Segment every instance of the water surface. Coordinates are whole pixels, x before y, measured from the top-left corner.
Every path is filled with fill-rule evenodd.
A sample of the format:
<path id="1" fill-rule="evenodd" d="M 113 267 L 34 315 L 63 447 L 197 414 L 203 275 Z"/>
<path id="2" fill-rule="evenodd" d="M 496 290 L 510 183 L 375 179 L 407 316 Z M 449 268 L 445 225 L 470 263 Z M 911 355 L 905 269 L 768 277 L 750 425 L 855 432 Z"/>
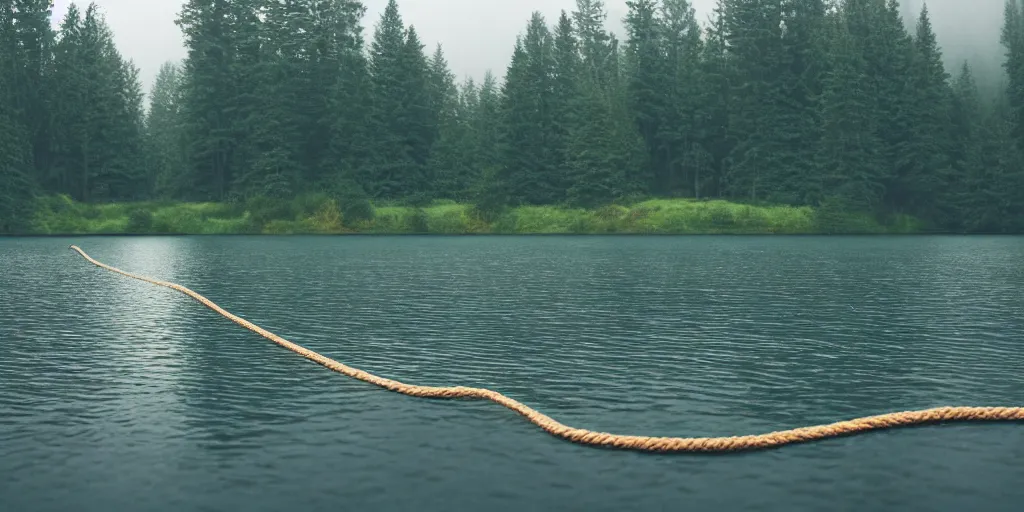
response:
<path id="1" fill-rule="evenodd" d="M 419 384 L 484 386 L 503 392 L 570 425 L 625 434 L 712 436 L 759 433 L 899 410 L 951 405 L 1021 405 L 1024 401 L 1024 238 L 890 237 L 210 237 L 124 238 L 0 238 L 0 511 L 387 510 L 1019 510 L 1024 496 L 1024 424 L 958 424 L 894 430 L 740 455 L 655 455 L 581 447 L 552 437 L 505 409 L 490 403 L 430 401 L 397 395 L 328 371 L 236 326 L 181 294 L 97 269 L 66 249 L 73 242 L 102 262 L 190 287 L 238 315 L 342 362 L 391 378 Z"/>

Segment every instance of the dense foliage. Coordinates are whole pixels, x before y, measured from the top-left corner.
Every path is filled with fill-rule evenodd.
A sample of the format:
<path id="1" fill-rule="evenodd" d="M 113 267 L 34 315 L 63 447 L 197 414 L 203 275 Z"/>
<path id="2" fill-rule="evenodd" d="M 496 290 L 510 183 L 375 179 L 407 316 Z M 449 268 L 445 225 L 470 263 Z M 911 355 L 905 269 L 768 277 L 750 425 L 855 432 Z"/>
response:
<path id="1" fill-rule="evenodd" d="M 533 205 L 593 207 L 654 196 L 811 206 L 824 212 L 863 212 L 883 220 L 909 214 L 942 231 L 1021 232 L 1024 228 L 1024 21 L 1021 0 L 1008 0 L 1002 34 L 1008 85 L 996 101 L 982 100 L 968 64 L 948 75 L 925 8 L 913 27 L 905 27 L 898 0 L 720 0 L 709 25 L 701 27 L 688 0 L 629 0 L 623 40 L 605 30 L 606 10 L 601 0 L 578 0 L 576 9 L 551 21 L 535 13 L 516 42 L 503 81 L 490 76 L 457 84 L 441 48 L 427 49 L 391 0 L 366 42 L 361 24 L 365 8 L 356 0 L 187 0 L 178 19 L 189 53 L 183 63 L 162 66 L 144 109 L 137 68 L 121 56 L 97 7 L 71 7 L 55 32 L 51 29 L 49 0 L 0 0 L 0 231 L 19 231 L 29 223 L 37 197 L 61 194 L 83 203 L 171 200 L 254 204 L 319 192 L 334 196 L 346 219 L 372 215 L 368 201 L 425 205 L 438 198 L 471 203 L 497 217 L 505 208 Z"/>

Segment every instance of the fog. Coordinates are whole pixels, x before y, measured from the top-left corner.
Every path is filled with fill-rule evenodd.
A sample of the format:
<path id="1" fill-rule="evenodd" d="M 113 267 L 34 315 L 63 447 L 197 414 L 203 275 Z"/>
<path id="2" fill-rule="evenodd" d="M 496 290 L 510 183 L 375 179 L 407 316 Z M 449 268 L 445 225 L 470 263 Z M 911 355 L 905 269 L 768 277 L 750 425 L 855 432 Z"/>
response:
<path id="1" fill-rule="evenodd" d="M 443 46 L 452 69 L 460 78 L 471 77 L 478 79 L 489 69 L 501 77 L 511 54 L 516 35 L 522 31 L 532 11 L 541 11 L 553 24 L 562 8 L 571 12 L 576 0 L 398 0 L 405 23 L 415 25 L 428 49 L 439 43 Z M 174 20 L 183 0 L 94 0 L 105 15 L 121 52 L 140 67 L 144 88 L 148 90 L 161 63 L 183 59 L 185 55 L 181 33 Z M 978 76 L 990 82 L 1001 72 L 1002 50 L 998 42 L 1004 4 L 1002 0 L 929 0 L 928 5 L 937 35 L 951 73 L 955 73 L 965 59 L 971 60 Z M 625 0 L 610 0 L 606 2 L 609 13 L 608 27 L 621 37 L 623 17 L 626 11 Z M 373 28 L 387 0 L 366 0 L 367 12 L 364 24 L 367 39 L 371 38 Z M 904 11 L 912 28 L 924 0 L 904 0 Z M 716 0 L 693 0 L 700 20 L 706 20 Z M 70 0 L 56 0 L 53 23 L 57 26 Z M 82 7 L 88 2 L 76 2 Z"/>
<path id="2" fill-rule="evenodd" d="M 990 90 L 1002 81 L 1003 49 L 999 42 L 1003 13 L 1005 2 L 1001 0 L 928 0 L 927 5 L 935 32 L 944 55 L 947 69 L 955 76 L 965 60 L 969 61 L 983 89 Z M 921 8 L 925 5 L 925 0 L 903 0 L 904 14 L 909 28 L 913 31 Z"/>

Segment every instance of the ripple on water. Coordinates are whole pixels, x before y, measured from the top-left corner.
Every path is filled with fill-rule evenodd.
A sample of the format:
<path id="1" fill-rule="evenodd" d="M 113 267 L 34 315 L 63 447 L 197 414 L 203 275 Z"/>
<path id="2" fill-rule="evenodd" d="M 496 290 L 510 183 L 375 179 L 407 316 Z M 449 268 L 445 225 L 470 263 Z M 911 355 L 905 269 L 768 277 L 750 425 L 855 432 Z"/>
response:
<path id="1" fill-rule="evenodd" d="M 181 238 L 97 238 L 78 243 L 101 262 L 190 286 L 227 309 L 305 346 L 380 375 L 418 384 L 484 386 L 500 391 L 571 425 L 607 431 L 657 435 L 726 435 L 756 433 L 897 410 L 947 405 L 1017 405 L 1024 387 L 1022 238 L 291 238 L 185 237 Z M 958 425 L 889 431 L 730 457 L 659 456 L 582 448 L 554 438 L 493 403 L 421 400 L 388 393 L 325 370 L 250 334 L 175 292 L 116 276 L 87 265 L 66 251 L 68 239 L 0 239 L 0 445 L 0 510 L 223 510 L 335 509 L 338 503 L 385 510 L 516 509 L 663 509 L 684 502 L 698 509 L 1016 510 L 1022 495 L 1024 434 L 1019 425 Z"/>

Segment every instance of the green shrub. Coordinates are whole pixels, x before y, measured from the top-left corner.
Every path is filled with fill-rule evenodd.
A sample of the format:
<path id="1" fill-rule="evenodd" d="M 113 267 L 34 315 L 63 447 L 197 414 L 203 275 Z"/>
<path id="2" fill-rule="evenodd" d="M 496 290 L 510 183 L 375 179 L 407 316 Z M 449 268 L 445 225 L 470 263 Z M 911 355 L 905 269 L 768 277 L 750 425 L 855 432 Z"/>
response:
<path id="1" fill-rule="evenodd" d="M 596 224 L 593 219 L 592 219 L 587 216 L 581 215 L 570 218 L 567 227 L 567 232 L 575 234 L 587 234 L 597 231 Z"/>
<path id="2" fill-rule="evenodd" d="M 368 222 L 373 220 L 375 216 L 375 211 L 373 205 L 367 197 L 356 197 L 351 197 L 342 198 L 340 204 L 340 210 L 346 222 L 353 223 Z"/>
<path id="3" fill-rule="evenodd" d="M 161 233 L 186 234 L 198 234 L 203 233 L 203 221 L 198 213 L 189 209 L 172 207 L 159 210 L 154 214 L 153 225 L 154 231 Z"/>
<path id="4" fill-rule="evenodd" d="M 416 208 L 407 219 L 408 230 L 413 233 L 420 234 L 424 234 L 429 232 L 428 217 L 423 208 Z"/>
<path id="5" fill-rule="evenodd" d="M 255 196 L 248 199 L 245 207 L 252 221 L 259 225 L 264 225 L 273 220 L 295 220 L 297 216 L 297 212 L 291 202 L 274 199 L 263 196 Z"/>
<path id="6" fill-rule="evenodd" d="M 814 222 L 816 231 L 827 234 L 838 234 L 851 233 L 856 231 L 856 225 L 852 223 L 848 213 L 846 201 L 838 197 L 829 197 L 820 202 L 814 216 Z"/>
<path id="7" fill-rule="evenodd" d="M 468 207 L 452 202 L 440 202 L 426 210 L 428 228 L 430 233 L 451 234 L 464 234 L 479 230 L 480 226 L 470 214 Z"/>
<path id="8" fill-rule="evenodd" d="M 492 224 L 498 221 L 498 219 L 509 212 L 507 208 L 491 205 L 477 203 L 470 206 L 468 214 L 488 224 Z"/>
<path id="9" fill-rule="evenodd" d="M 295 198 L 293 202 L 291 212 L 300 217 L 307 217 L 315 215 L 326 203 L 332 200 L 332 196 L 324 192 L 317 192 L 302 195 Z M 276 217 L 282 219 L 287 217 Z"/>
<path id="10" fill-rule="evenodd" d="M 332 199 L 327 199 L 313 215 L 305 220 L 311 232 L 322 233 L 338 233 L 342 231 L 343 219 L 343 215 L 339 210 L 336 202 Z"/>
<path id="11" fill-rule="evenodd" d="M 350 187 L 346 193 L 327 192 L 311 194 L 288 201 L 255 196 L 243 203 L 189 203 L 157 202 L 81 204 L 66 196 L 38 197 L 27 230 L 37 234 L 132 233 L 204 234 L 250 233 L 340 233 L 348 231 L 383 233 L 436 233 L 451 234 L 474 233 L 670 233 L 909 233 L 921 231 L 924 227 L 916 218 L 898 215 L 883 218 L 853 211 L 851 206 L 832 197 L 815 208 L 779 205 L 769 206 L 737 203 L 721 200 L 651 199 L 629 206 L 609 205 L 590 210 L 548 206 L 525 206 L 482 210 L 480 204 L 462 204 L 451 201 L 434 201 L 430 207 L 380 206 L 371 204 L 359 188 Z M 348 197 L 347 203 L 337 197 Z"/>
<path id="12" fill-rule="evenodd" d="M 126 228 L 127 232 L 132 233 L 146 233 L 150 232 L 153 226 L 153 213 L 146 209 L 136 208 L 129 213 L 128 222 Z"/>
<path id="13" fill-rule="evenodd" d="M 327 191 L 327 195 L 335 201 L 344 220 L 350 225 L 366 224 L 374 220 L 375 214 L 374 205 L 370 202 L 370 198 L 361 185 L 353 179 L 347 178 L 343 176 L 326 181 L 322 188 Z"/>
<path id="14" fill-rule="evenodd" d="M 734 222 L 733 212 L 728 206 L 721 204 L 713 204 L 708 209 L 708 218 L 712 226 L 721 227 L 731 226 Z"/>

